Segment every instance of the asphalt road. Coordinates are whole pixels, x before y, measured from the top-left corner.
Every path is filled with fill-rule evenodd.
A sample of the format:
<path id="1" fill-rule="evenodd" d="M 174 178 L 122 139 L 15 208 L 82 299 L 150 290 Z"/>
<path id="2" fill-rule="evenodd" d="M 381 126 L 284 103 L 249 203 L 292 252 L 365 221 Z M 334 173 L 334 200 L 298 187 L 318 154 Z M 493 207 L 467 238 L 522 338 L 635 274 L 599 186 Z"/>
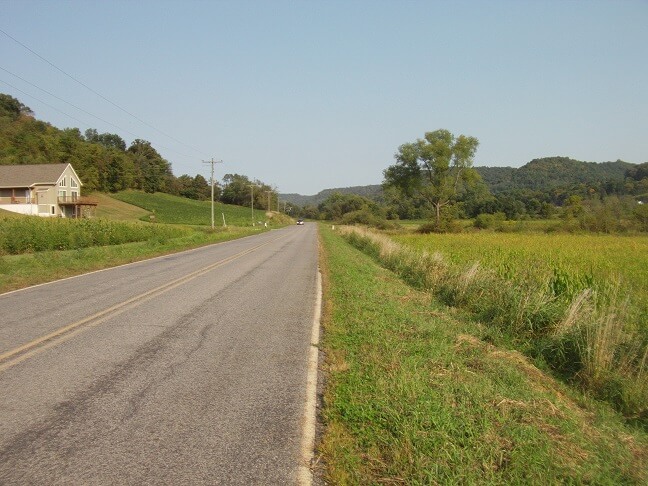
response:
<path id="1" fill-rule="evenodd" d="M 299 484 L 298 474 L 304 463 L 301 449 L 304 432 L 307 370 L 317 298 L 317 226 L 306 224 L 22 290 L 0 295 L 0 485 L 45 484 L 50 485 L 137 484 Z"/>

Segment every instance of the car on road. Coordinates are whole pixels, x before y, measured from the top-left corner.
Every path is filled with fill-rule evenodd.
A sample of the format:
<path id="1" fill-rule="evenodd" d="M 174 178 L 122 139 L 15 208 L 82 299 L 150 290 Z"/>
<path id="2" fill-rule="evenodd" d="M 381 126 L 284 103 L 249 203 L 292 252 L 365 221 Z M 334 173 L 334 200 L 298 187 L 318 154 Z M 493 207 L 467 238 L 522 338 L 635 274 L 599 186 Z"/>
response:
<path id="1" fill-rule="evenodd" d="M 304 223 L 303 219 L 298 219 L 297 224 L 298 225 L 304 225 Z"/>

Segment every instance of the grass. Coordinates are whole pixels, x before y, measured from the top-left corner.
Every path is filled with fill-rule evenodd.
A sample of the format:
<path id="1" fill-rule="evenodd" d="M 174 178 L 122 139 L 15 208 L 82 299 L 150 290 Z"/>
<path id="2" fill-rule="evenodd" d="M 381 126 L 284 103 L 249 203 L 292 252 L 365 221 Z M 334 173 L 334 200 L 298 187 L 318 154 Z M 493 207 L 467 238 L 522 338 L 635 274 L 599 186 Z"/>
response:
<path id="1" fill-rule="evenodd" d="M 627 426 L 609 406 L 592 400 L 543 373 L 519 353 L 487 344 L 488 328 L 441 304 L 429 294 L 406 284 L 393 273 L 378 266 L 372 258 L 351 247 L 336 233 L 321 225 L 322 265 L 325 281 L 324 331 L 322 345 L 326 358 L 327 384 L 322 415 L 326 426 L 319 449 L 330 484 L 549 484 L 561 483 L 644 484 L 648 479 L 648 439 L 645 432 Z"/>
<path id="2" fill-rule="evenodd" d="M 148 219 L 150 211 L 119 200 L 107 194 L 99 193 L 94 193 L 90 196 L 97 201 L 96 217 L 105 219 L 131 221 Z"/>
<path id="3" fill-rule="evenodd" d="M 5 209 L 0 209 L 0 218 L 19 218 L 24 216 L 20 214 L 11 211 L 3 210 Z"/>
<path id="4" fill-rule="evenodd" d="M 613 404 L 631 420 L 648 424 L 648 330 L 645 326 L 645 319 L 633 312 L 618 285 L 592 279 L 575 279 L 568 273 L 543 270 L 542 266 L 520 265 L 509 274 L 502 274 L 474 262 L 467 265 L 450 262 L 443 254 L 425 252 L 404 246 L 383 235 L 356 228 L 342 228 L 348 240 L 416 287 L 430 292 L 447 305 L 467 310 L 489 328 L 489 341 L 511 346 L 534 358 L 536 364 L 554 372 L 568 382 L 584 388 L 594 395 Z"/>
<path id="5" fill-rule="evenodd" d="M 417 250 L 440 253 L 451 262 L 457 264 L 469 264 L 477 261 L 483 266 L 494 270 L 503 276 L 511 276 L 523 268 L 552 269 L 556 268 L 571 275 L 575 278 L 614 281 L 620 281 L 626 294 L 634 294 L 636 302 L 648 308 L 648 236 L 627 236 L 595 234 L 496 233 L 483 231 L 467 233 L 418 235 L 414 234 L 390 235 L 394 240 Z"/>
<path id="6" fill-rule="evenodd" d="M 129 190 L 113 194 L 112 197 L 120 201 L 143 208 L 148 211 L 148 214 L 139 219 L 154 221 L 158 223 L 200 225 L 211 225 L 211 201 L 198 201 L 162 193 L 149 194 L 139 191 Z M 222 215 L 225 214 L 226 225 L 241 226 L 249 226 L 252 222 L 251 208 L 215 203 L 215 226 L 222 226 Z M 267 221 L 265 210 L 255 210 L 255 221 Z"/>

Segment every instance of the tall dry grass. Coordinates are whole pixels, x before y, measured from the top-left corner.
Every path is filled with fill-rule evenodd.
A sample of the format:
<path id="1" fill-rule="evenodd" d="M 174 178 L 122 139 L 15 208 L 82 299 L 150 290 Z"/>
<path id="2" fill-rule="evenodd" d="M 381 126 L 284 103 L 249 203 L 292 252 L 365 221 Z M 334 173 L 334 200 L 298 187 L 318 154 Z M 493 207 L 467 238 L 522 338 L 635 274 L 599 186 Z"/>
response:
<path id="1" fill-rule="evenodd" d="M 503 278 L 502 273 L 484 268 L 477 262 L 467 265 L 452 264 L 439 253 L 420 251 L 398 244 L 386 236 L 358 227 L 341 227 L 340 231 L 350 243 L 375 257 L 384 266 L 397 273 L 410 284 L 433 293 L 446 304 L 466 309 L 473 313 L 484 323 L 495 329 L 528 355 L 545 363 L 568 381 L 576 383 L 596 396 L 611 402 L 627 416 L 645 418 L 648 411 L 648 338 L 629 318 L 627 300 L 622 298 L 615 283 L 577 280 L 561 269 L 511 268 Z"/>

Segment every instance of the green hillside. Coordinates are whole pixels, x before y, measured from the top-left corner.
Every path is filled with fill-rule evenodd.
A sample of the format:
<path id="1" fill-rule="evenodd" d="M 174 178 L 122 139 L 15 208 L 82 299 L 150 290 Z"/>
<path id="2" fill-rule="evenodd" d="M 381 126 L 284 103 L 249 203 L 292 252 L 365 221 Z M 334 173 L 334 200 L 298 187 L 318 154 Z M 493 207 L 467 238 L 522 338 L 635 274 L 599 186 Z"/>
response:
<path id="1" fill-rule="evenodd" d="M 144 209 L 148 212 L 139 219 L 171 224 L 211 225 L 211 202 L 194 200 L 162 193 L 148 193 L 132 190 L 119 192 L 111 195 L 115 199 Z M 252 213 L 251 208 L 215 203 L 215 226 L 223 226 L 223 213 L 227 225 L 240 226 L 249 226 L 252 222 Z M 267 220 L 265 210 L 254 210 L 256 222 Z"/>
<path id="2" fill-rule="evenodd" d="M 90 196 L 99 203 L 96 210 L 96 216 L 99 218 L 128 221 L 139 220 L 144 218 L 148 219 L 150 212 L 142 208 L 119 200 L 107 194 L 101 193 L 94 193 Z"/>
<path id="3" fill-rule="evenodd" d="M 475 167 L 491 192 L 495 194 L 508 191 L 527 189 L 542 191 L 549 191 L 558 187 L 569 188 L 580 184 L 595 185 L 611 182 L 621 184 L 624 180 L 628 169 L 637 168 L 636 164 L 621 161 L 596 163 L 579 161 L 566 157 L 557 157 L 537 158 L 518 168 L 508 167 Z M 318 205 L 334 193 L 353 194 L 363 196 L 373 200 L 380 201 L 383 197 L 382 185 L 369 185 L 342 188 L 326 189 L 314 195 L 308 196 L 297 194 L 280 194 L 281 199 L 301 206 L 308 205 Z"/>
<path id="4" fill-rule="evenodd" d="M 476 168 L 492 192 L 498 192 L 519 189 L 548 190 L 558 187 L 567 187 L 582 184 L 596 184 L 610 181 L 619 182 L 623 181 L 627 170 L 636 165 L 622 161 L 597 163 L 579 161 L 566 157 L 548 157 L 532 160 L 520 168 L 500 167 L 480 167 Z"/>

